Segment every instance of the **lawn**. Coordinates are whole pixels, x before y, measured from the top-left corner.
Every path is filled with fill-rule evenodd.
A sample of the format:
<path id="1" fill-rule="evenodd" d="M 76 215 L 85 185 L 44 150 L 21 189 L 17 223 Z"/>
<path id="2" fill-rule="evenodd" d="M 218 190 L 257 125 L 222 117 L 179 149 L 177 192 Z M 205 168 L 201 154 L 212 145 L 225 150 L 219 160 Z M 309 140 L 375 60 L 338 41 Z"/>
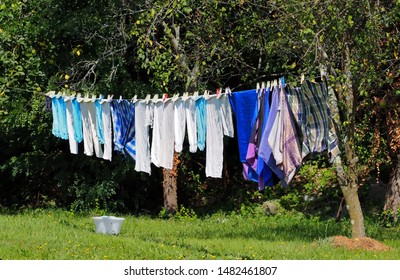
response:
<path id="1" fill-rule="evenodd" d="M 299 213 L 286 213 L 273 216 L 267 216 L 257 213 L 217 213 L 203 218 L 189 217 L 163 219 L 146 216 L 126 216 L 119 236 L 96 234 L 90 214 L 76 214 L 61 210 L 32 210 L 18 213 L 0 215 L 0 259 L 7 260 L 83 260 L 102 260 L 106 259 L 121 260 L 160 260 L 179 259 L 198 260 L 203 259 L 210 260 L 214 259 L 233 260 L 249 259 L 258 260 L 270 259 L 279 260 L 309 260 L 313 259 L 326 260 L 365 259 L 400 260 L 400 227 L 384 228 L 366 218 L 368 236 L 382 242 L 391 247 L 390 251 L 378 252 L 362 250 L 351 250 L 333 247 L 329 241 L 331 236 L 340 235 L 349 236 L 349 223 L 347 219 L 337 223 L 332 219 L 322 220 L 317 217 L 307 217 Z"/>

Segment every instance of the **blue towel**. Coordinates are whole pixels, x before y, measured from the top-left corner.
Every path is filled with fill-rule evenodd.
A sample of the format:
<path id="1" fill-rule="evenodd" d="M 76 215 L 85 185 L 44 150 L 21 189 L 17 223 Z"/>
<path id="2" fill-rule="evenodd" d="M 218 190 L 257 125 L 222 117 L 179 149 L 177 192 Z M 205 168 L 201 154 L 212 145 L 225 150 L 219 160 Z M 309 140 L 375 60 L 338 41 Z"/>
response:
<path id="1" fill-rule="evenodd" d="M 246 159 L 247 151 L 254 123 L 253 124 L 254 114 L 257 103 L 257 91 L 254 89 L 245 91 L 233 92 L 229 97 L 230 103 L 235 116 L 237 132 L 239 151 L 240 160 L 243 164 L 243 174 L 244 178 L 253 181 L 258 182 L 258 174 L 246 163 Z"/>

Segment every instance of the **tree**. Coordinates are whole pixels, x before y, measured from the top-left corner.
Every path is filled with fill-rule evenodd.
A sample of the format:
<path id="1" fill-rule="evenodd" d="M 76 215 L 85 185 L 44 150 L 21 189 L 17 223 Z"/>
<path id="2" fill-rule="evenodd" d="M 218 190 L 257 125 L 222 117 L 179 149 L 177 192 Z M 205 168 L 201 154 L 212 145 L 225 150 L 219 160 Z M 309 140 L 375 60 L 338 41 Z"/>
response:
<path id="1" fill-rule="evenodd" d="M 326 67 L 330 76 L 330 82 L 336 90 L 341 122 L 339 128 L 343 145 L 344 169 L 340 158 L 336 159 L 335 164 L 343 195 L 345 199 L 351 220 L 353 237 L 365 237 L 365 229 L 362 211 L 358 196 L 358 191 L 360 186 L 359 179 L 361 174 L 365 174 L 360 164 L 360 159 L 357 153 L 357 132 L 361 120 L 365 119 L 365 108 L 370 107 L 374 96 L 382 96 L 386 88 L 393 83 L 393 76 L 387 75 L 398 68 L 398 55 L 394 44 L 398 39 L 398 33 L 390 34 L 385 32 L 388 27 L 392 30 L 397 30 L 398 22 L 397 10 L 400 3 L 367 1 L 357 2 L 337 1 L 333 3 L 327 3 L 320 1 L 301 2 L 293 1 L 276 1 L 275 11 L 278 11 L 277 20 L 286 39 L 287 47 L 299 49 L 303 52 L 298 62 L 303 64 L 303 71 L 315 69 L 319 63 Z M 385 48 L 382 43 L 390 47 Z"/>

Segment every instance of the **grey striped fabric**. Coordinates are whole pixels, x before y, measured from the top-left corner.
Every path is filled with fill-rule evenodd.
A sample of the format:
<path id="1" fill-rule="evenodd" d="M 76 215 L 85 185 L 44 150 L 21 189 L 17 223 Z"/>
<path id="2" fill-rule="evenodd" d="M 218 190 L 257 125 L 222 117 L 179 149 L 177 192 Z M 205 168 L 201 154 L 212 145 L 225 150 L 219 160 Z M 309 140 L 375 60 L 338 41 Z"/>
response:
<path id="1" fill-rule="evenodd" d="M 330 153 L 331 161 L 333 161 L 339 153 L 338 141 L 333 120 L 328 105 L 328 92 L 325 83 L 315 83 L 308 81 L 304 81 L 299 89 L 289 85 L 285 88 L 292 113 L 302 133 L 302 158 L 306 157 L 309 153 L 322 152 L 326 150 Z"/>

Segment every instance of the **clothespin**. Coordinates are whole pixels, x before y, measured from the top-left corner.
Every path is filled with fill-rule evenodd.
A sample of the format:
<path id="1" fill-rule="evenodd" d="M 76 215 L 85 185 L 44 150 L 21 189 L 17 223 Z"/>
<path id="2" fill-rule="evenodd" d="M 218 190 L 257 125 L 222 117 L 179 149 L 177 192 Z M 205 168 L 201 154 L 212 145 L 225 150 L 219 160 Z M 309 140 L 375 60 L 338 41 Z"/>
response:
<path id="1" fill-rule="evenodd" d="M 204 97 L 206 100 L 209 99 L 210 95 L 209 97 L 209 91 L 207 90 L 205 90 L 204 95 Z"/>
<path id="2" fill-rule="evenodd" d="M 90 101 L 93 102 L 97 101 L 96 100 L 96 95 L 94 94 L 92 94 L 92 97 Z"/>
<path id="3" fill-rule="evenodd" d="M 131 103 L 136 103 L 137 101 L 137 95 L 134 95 L 134 96 L 131 101 L 133 102 Z"/>
<path id="4" fill-rule="evenodd" d="M 83 98 L 81 94 L 82 93 L 78 93 L 77 97 L 77 101 L 80 103 L 85 100 L 84 96 Z"/>
<path id="5" fill-rule="evenodd" d="M 55 93 L 55 91 L 50 91 L 45 94 L 45 95 L 50 97 L 54 97 Z"/>
<path id="6" fill-rule="evenodd" d="M 147 94 L 145 100 L 146 104 L 150 101 L 151 95 L 149 94 Z"/>
<path id="7" fill-rule="evenodd" d="M 258 82 L 256 85 L 256 90 L 258 91 L 260 88 L 260 84 Z"/>
<path id="8" fill-rule="evenodd" d="M 152 99 L 153 104 L 154 103 L 158 102 L 159 96 L 158 98 L 158 94 L 155 94 Z"/>
<path id="9" fill-rule="evenodd" d="M 269 89 L 271 86 L 271 82 L 269 81 L 267 81 L 267 88 Z"/>
<path id="10" fill-rule="evenodd" d="M 83 100 L 85 102 L 89 102 L 90 101 L 89 94 L 87 93 L 85 93 Z"/>
<path id="11" fill-rule="evenodd" d="M 265 89 L 265 82 L 262 82 L 261 89 Z"/>
<path id="12" fill-rule="evenodd" d="M 175 101 L 179 98 L 179 93 L 177 93 L 173 95 L 172 100 Z"/>
<path id="13" fill-rule="evenodd" d="M 304 82 L 305 78 L 305 76 L 303 72 L 301 75 L 300 85 L 301 84 Z"/>
<path id="14" fill-rule="evenodd" d="M 189 92 L 184 92 L 182 98 L 183 101 L 185 101 L 189 98 L 188 93 Z"/>
<path id="15" fill-rule="evenodd" d="M 164 95 L 163 93 L 162 102 L 166 103 L 165 102 L 167 101 L 168 97 L 168 93 L 165 93 Z"/>
<path id="16" fill-rule="evenodd" d="M 222 89 L 221 88 L 217 88 L 216 90 L 216 94 L 217 98 L 220 98 L 221 96 Z"/>
<path id="17" fill-rule="evenodd" d="M 198 91 L 195 91 L 193 94 L 194 97 L 198 97 Z"/>
<path id="18" fill-rule="evenodd" d="M 231 91 L 229 87 L 226 87 L 225 90 L 225 96 L 226 94 L 231 95 Z"/>
<path id="19" fill-rule="evenodd" d="M 120 95 L 119 100 L 120 103 L 122 100 L 122 95 Z"/>

